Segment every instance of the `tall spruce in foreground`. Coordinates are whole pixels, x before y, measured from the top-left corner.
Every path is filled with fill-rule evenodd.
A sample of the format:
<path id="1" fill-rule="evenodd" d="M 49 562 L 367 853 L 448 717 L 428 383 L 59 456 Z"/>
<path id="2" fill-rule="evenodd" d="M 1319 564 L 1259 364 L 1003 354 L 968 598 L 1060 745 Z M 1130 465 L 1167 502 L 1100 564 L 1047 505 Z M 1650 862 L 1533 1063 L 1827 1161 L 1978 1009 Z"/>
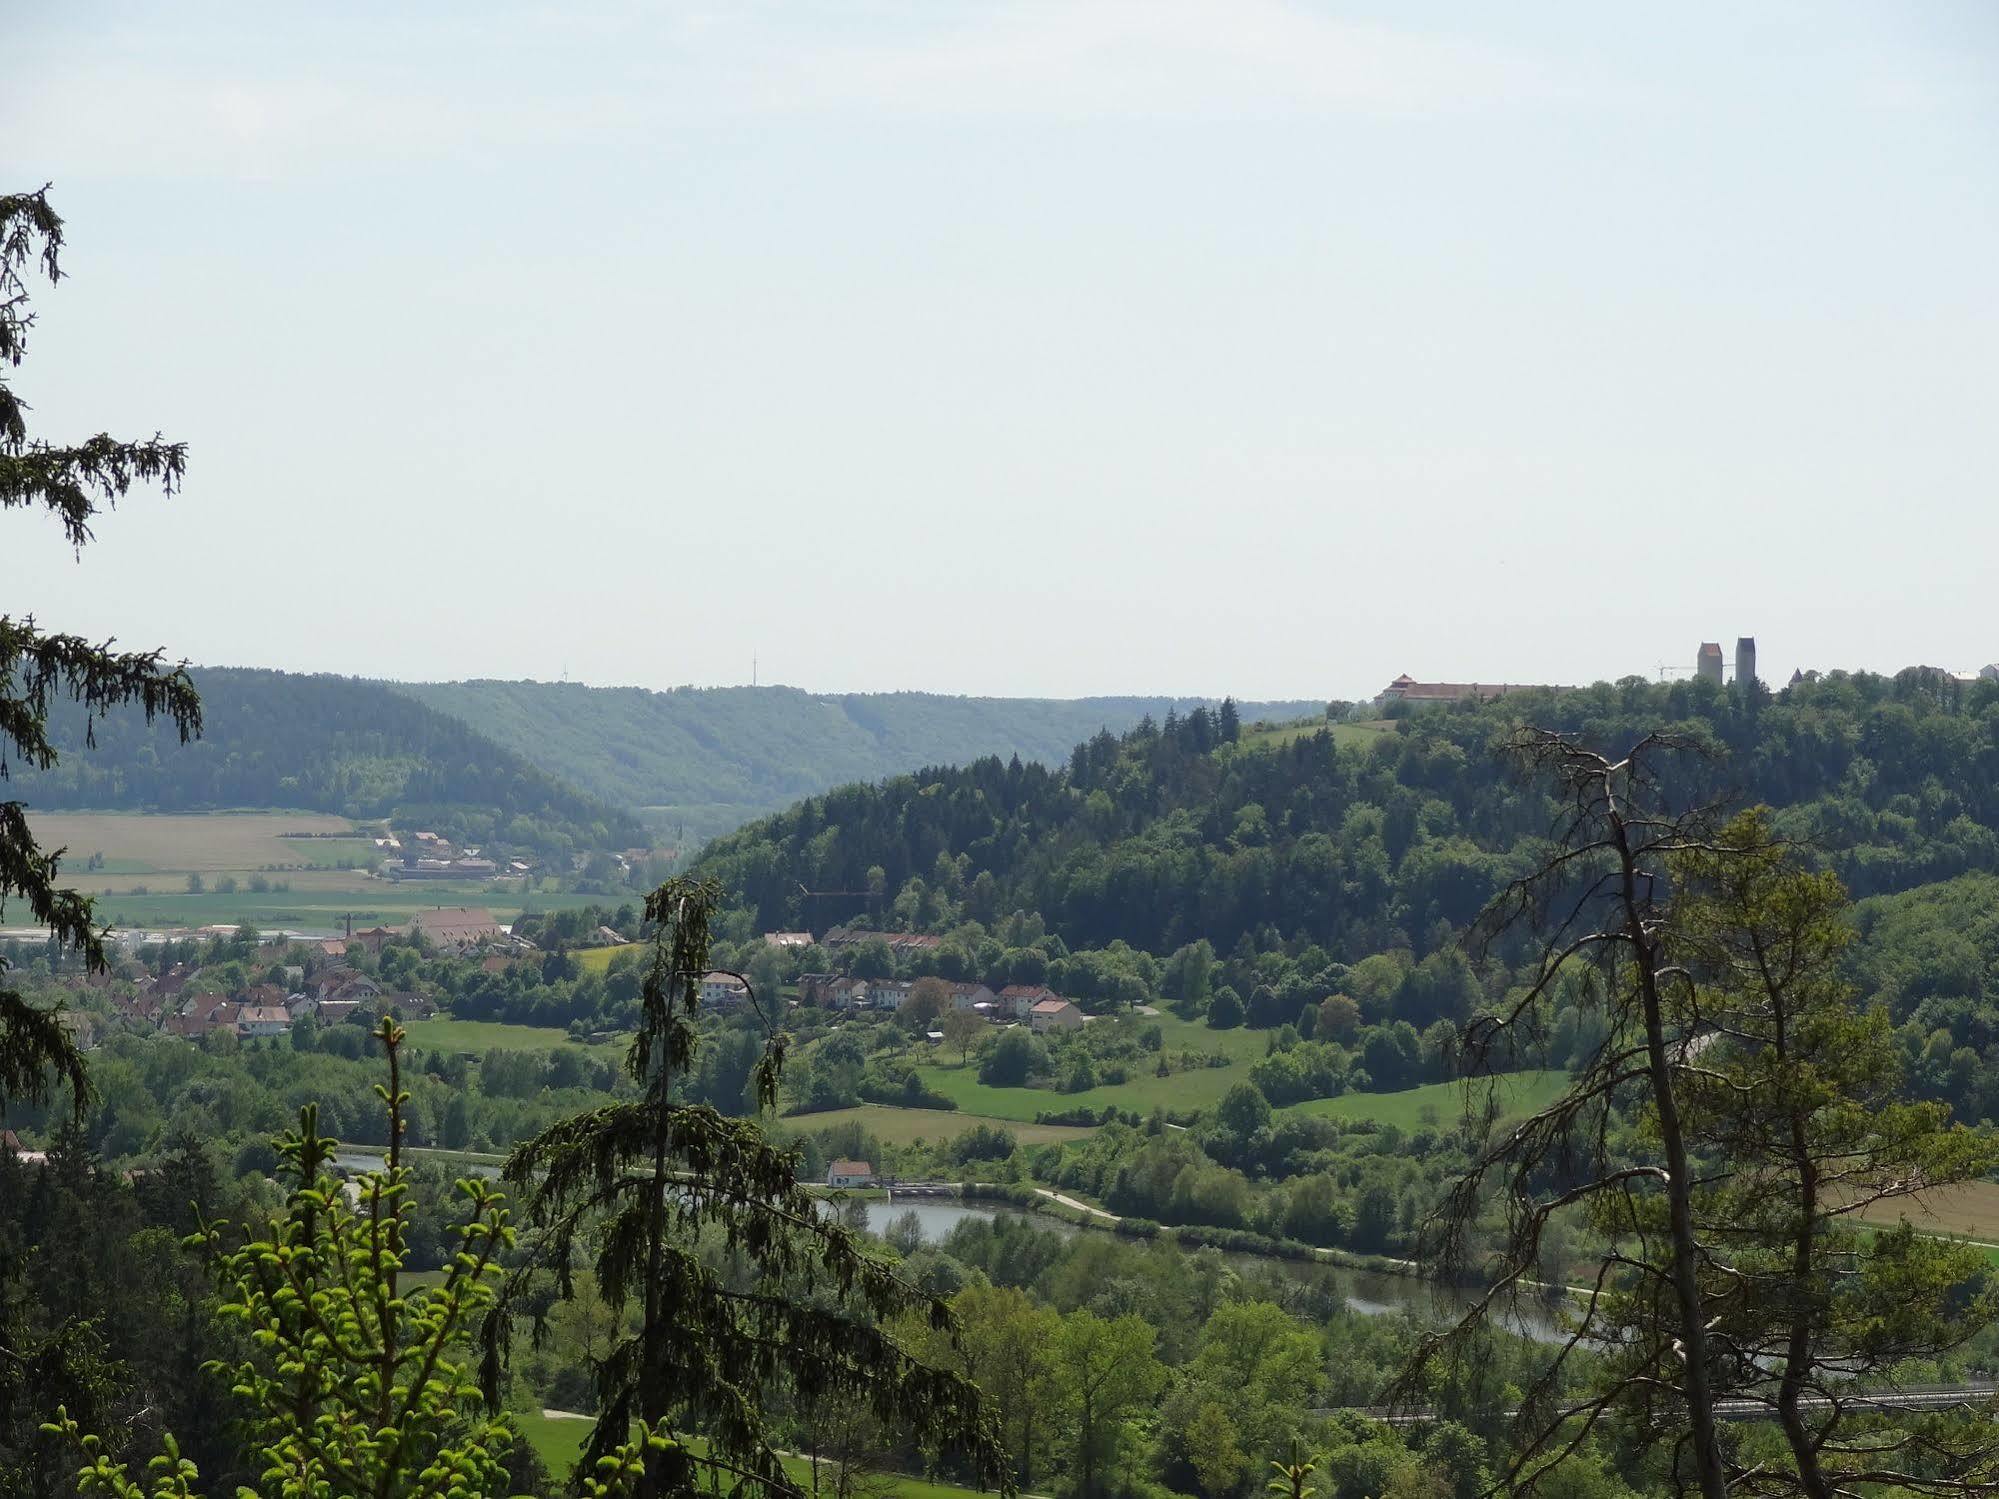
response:
<path id="1" fill-rule="evenodd" d="M 804 1491 L 782 1466 L 765 1413 L 765 1400 L 781 1392 L 803 1406 L 842 1400 L 954 1457 L 982 1483 L 1013 1491 L 1002 1442 L 969 1381 L 923 1363 L 885 1330 L 898 1314 L 918 1313 L 936 1330 L 950 1326 L 949 1308 L 899 1279 L 887 1263 L 865 1252 L 852 1231 L 824 1217 L 795 1179 L 795 1157 L 770 1145 L 756 1123 L 675 1099 L 674 1084 L 688 1075 L 696 1049 L 695 1023 L 719 887 L 678 877 L 648 895 L 644 915 L 655 931 L 638 1027 L 626 1064 L 639 1096 L 573 1117 L 515 1148 L 503 1176 L 522 1195 L 529 1262 L 510 1282 L 509 1301 L 526 1293 L 538 1271 L 552 1273 L 559 1297 L 573 1296 L 576 1267 L 587 1251 L 600 1295 L 615 1310 L 637 1305 L 637 1324 L 593 1370 L 600 1404 L 586 1459 L 609 1454 L 636 1419 L 657 1433 L 698 1432 L 708 1445 L 699 1458 L 683 1444 L 655 1443 L 634 1490 L 640 1499 L 692 1492 L 701 1482 L 796 1496 Z M 773 1030 L 755 1071 L 754 1090 L 764 1108 L 774 1103 L 782 1060 L 782 1035 Z M 487 1318 L 487 1388 L 496 1392 L 511 1319 L 505 1305 Z M 803 1283 L 820 1293 L 808 1301 L 795 1292 Z"/>
<path id="2" fill-rule="evenodd" d="M 92 720 L 125 703 L 139 705 L 148 720 L 163 714 L 177 726 L 183 742 L 200 731 L 200 703 L 183 667 L 168 665 L 160 651 L 129 653 L 73 635 L 45 633 L 32 618 L 0 614 L 0 774 L 13 759 L 47 770 L 57 759 L 46 728 L 51 703 L 66 698 L 78 703 Z M 44 509 L 56 516 L 77 551 L 92 539 L 91 521 L 139 483 L 156 483 L 171 496 L 184 474 L 185 447 L 159 439 L 123 442 L 101 433 L 70 447 L 29 438 L 24 404 L 0 373 L 0 509 Z M 59 884 L 59 850 L 44 850 L 35 842 L 20 801 L 0 799 L 0 916 L 17 896 L 62 949 L 78 951 L 93 970 L 106 966 L 103 935 L 94 922 L 90 900 Z M 37 265 L 52 285 L 58 278 L 64 227 L 43 190 L 0 197 L 0 370 L 19 367 L 33 320 L 26 278 Z M 80 1108 L 89 1090 L 82 1059 L 55 1012 L 33 1006 L 5 983 L 5 960 L 0 958 L 0 1109 L 10 1096 L 45 1101 L 57 1076 Z"/>
<path id="3" fill-rule="evenodd" d="M 1524 929 L 1541 948 L 1529 982 L 1496 1009 L 1472 1019 L 1460 1040 L 1469 1077 L 1496 1072 L 1532 1048 L 1546 1003 L 1563 984 L 1600 1011 L 1606 1037 L 1554 1102 L 1497 1137 L 1447 1195 L 1420 1255 L 1446 1280 L 1489 1286 L 1452 1329 L 1423 1341 L 1401 1388 L 1414 1393 L 1433 1360 L 1471 1357 L 1477 1331 L 1506 1299 L 1547 1278 L 1542 1249 L 1552 1227 L 1573 1215 L 1607 1241 L 1583 1310 L 1544 1372 L 1525 1392 L 1498 1491 L 1528 1492 L 1570 1456 L 1588 1429 L 1614 1411 L 1646 1443 L 1670 1443 L 1676 1482 L 1718 1499 L 1730 1489 L 1717 1423 L 1715 1358 L 1694 1211 L 1694 1177 L 1682 1100 L 1695 1058 L 1681 970 L 1669 942 L 1668 870 L 1671 861 L 1713 843 L 1712 820 L 1703 809 L 1671 811 L 1660 779 L 1661 765 L 1691 748 L 1651 735 L 1616 761 L 1548 731 L 1526 729 L 1511 747 L 1529 772 L 1554 781 L 1561 808 L 1549 849 L 1536 868 L 1504 889 L 1481 917 L 1481 939 L 1489 945 Z M 1618 1350 L 1619 1377 L 1577 1400 L 1559 1394 L 1575 1354 L 1600 1347 L 1613 1320 L 1631 1341 Z M 1636 1157 L 1619 1154 L 1616 1111 L 1641 1098 L 1649 1113 L 1650 1135 Z M 1483 1254 L 1485 1209 L 1496 1194 L 1504 1220 L 1497 1249 Z M 1493 1089 L 1482 1121 L 1490 1135 L 1499 1103 Z"/>
<path id="4" fill-rule="evenodd" d="M 1673 942 L 1688 970 L 1694 1017 L 1706 1042 L 1685 1080 L 1685 1120 L 1701 1171 L 1692 1202 L 1722 1395 L 1767 1408 L 1783 1433 L 1786 1461 L 1746 1441 L 1730 1472 L 1737 1492 L 1829 1499 L 1875 1485 L 1915 1494 L 1992 1493 L 1999 1485 L 1999 1440 L 1989 1399 L 1917 1417 L 1885 1410 L 1872 1399 L 1906 1361 L 1930 1365 L 1959 1349 L 1999 1318 L 1999 1280 L 1978 1247 L 1919 1235 L 1894 1217 L 1898 1202 L 1981 1178 L 1999 1163 L 1994 1143 L 1950 1122 L 1947 1105 L 1906 1099 L 1902 1063 L 1884 1006 L 1862 1003 L 1842 974 L 1841 959 L 1852 937 L 1845 891 L 1834 874 L 1810 871 L 1774 834 L 1765 814 L 1753 811 L 1730 823 L 1712 846 L 1690 849 L 1674 860 Z"/>

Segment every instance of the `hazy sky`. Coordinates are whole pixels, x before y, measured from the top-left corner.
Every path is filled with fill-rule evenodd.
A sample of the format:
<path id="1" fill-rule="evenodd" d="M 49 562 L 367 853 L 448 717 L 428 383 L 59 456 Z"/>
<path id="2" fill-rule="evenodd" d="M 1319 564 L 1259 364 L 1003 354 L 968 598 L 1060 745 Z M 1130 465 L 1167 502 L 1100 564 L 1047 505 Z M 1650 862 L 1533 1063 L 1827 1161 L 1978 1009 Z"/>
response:
<path id="1" fill-rule="evenodd" d="M 1974 666 L 1999 655 L 1999 5 L 1967 4 L 1339 5 L 1252 0 L 1045 4 L 35 5 L 13 0 L 0 53 L 0 133 L 9 188 L 53 180 L 72 244 L 16 382 L 41 436 L 162 431 L 191 445 L 186 494 L 128 501 L 78 563 L 43 521 L 0 518 L 0 609 L 206 661 L 415 678 L 501 675 L 666 686 L 767 680 L 830 689 L 1360 696 L 1393 677 L 1576 681 L 1691 664 L 1698 641 L 1759 635 L 1764 666 Z"/>

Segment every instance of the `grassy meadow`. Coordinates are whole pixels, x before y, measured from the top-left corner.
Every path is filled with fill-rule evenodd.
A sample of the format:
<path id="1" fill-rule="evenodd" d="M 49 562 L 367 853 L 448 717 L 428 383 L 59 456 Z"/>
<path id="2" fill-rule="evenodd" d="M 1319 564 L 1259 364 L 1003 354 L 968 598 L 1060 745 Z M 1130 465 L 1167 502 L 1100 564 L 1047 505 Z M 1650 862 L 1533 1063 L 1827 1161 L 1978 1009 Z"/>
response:
<path id="1" fill-rule="evenodd" d="M 1313 1100 L 1289 1106 L 1288 1111 L 1337 1120 L 1366 1120 L 1408 1131 L 1431 1126 L 1450 1127 L 1462 1117 L 1466 1102 L 1466 1086 L 1460 1082 L 1446 1082 L 1386 1093 L 1349 1093 L 1334 1098 Z M 1568 1074 L 1557 1069 L 1510 1074 L 1499 1083 L 1503 1117 L 1522 1117 L 1544 1106 L 1558 1096 L 1567 1084 Z"/>
<path id="2" fill-rule="evenodd" d="M 608 970 L 613 959 L 621 954 L 636 953 L 645 950 L 646 943 L 628 943 L 612 946 L 586 949 L 572 952 L 570 956 L 584 972 L 602 973 Z"/>
<path id="3" fill-rule="evenodd" d="M 409 1021 L 404 1025 L 408 1043 L 421 1048 L 478 1055 L 490 1050 L 517 1051 L 563 1050 L 578 1046 L 563 1029 L 497 1022 L 440 1018 Z M 624 1039 L 590 1044 L 580 1048 L 595 1056 L 622 1058 L 627 1044 Z"/>
<path id="4" fill-rule="evenodd" d="M 1317 733 L 1330 726 L 1322 716 L 1280 724 L 1256 724 L 1245 727 L 1239 743 L 1251 748 L 1274 749 Z M 1336 743 L 1345 746 L 1370 744 L 1383 735 L 1395 732 L 1394 720 L 1374 720 L 1355 723 L 1339 722 L 1330 725 Z"/>

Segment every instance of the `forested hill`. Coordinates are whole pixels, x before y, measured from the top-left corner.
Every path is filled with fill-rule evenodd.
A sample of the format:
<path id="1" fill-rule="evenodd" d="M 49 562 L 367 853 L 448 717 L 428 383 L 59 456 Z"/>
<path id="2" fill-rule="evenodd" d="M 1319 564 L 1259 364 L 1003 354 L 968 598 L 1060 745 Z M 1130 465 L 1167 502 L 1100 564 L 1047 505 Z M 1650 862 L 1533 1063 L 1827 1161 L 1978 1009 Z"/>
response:
<path id="1" fill-rule="evenodd" d="M 200 739 L 183 747 L 171 727 L 122 710 L 94 726 L 95 748 L 86 748 L 82 714 L 58 710 L 52 717 L 61 763 L 47 773 L 14 764 L 8 794 L 39 808 L 181 810 L 273 807 L 426 822 L 442 833 L 527 848 L 622 847 L 645 841 L 632 814 L 577 790 L 456 719 L 376 683 L 344 677 L 205 667 L 192 672 L 202 699 L 204 730 Z"/>
<path id="2" fill-rule="evenodd" d="M 1197 701 L 1141 697 L 1099 697 L 1073 700 L 957 697 L 920 693 L 822 695 L 787 687 L 651 690 L 531 682 L 473 681 L 396 686 L 396 690 L 458 719 L 573 785 L 618 805 L 650 809 L 654 819 L 682 823 L 692 836 L 708 836 L 836 785 L 874 781 L 930 764 L 963 763 L 986 755 L 1061 764 L 1075 744 L 1102 729 L 1123 733 L 1146 716 L 1189 711 Z M 1316 701 L 1242 705 L 1245 718 L 1296 718 L 1324 706 Z"/>
<path id="3" fill-rule="evenodd" d="M 1964 684 L 1915 670 L 1893 678 L 1837 675 L 1748 701 L 1704 682 L 1618 684 L 1417 714 L 1366 744 L 1341 746 L 1329 732 L 1302 735 L 1272 748 L 1213 743 L 1213 725 L 1202 719 L 1089 740 L 1059 770 L 990 758 L 820 795 L 710 845 L 702 864 L 754 904 L 764 925 L 831 922 L 866 915 L 885 923 L 933 926 L 1030 910 L 1072 949 L 1122 941 L 1159 955 L 1199 938 L 1226 952 L 1247 936 L 1264 951 L 1277 939 L 1310 941 L 1345 962 L 1400 945 L 1427 951 L 1439 922 L 1462 928 L 1549 828 L 1551 804 L 1494 751 L 1507 729 L 1523 719 L 1616 748 L 1655 728 L 1677 727 L 1723 752 L 1700 773 L 1712 786 L 1781 808 L 1784 827 L 1822 843 L 1857 896 L 1900 890 L 1970 871 L 1999 869 L 1999 683 Z M 801 897 L 800 890 L 881 893 Z"/>

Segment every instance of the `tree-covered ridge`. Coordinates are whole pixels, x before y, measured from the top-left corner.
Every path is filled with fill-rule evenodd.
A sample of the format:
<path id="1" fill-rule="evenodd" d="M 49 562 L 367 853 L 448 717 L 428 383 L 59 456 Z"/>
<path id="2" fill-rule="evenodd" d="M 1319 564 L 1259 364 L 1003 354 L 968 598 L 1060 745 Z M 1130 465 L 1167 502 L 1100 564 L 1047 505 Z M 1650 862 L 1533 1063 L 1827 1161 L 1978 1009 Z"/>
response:
<path id="1" fill-rule="evenodd" d="M 643 833 L 628 814 L 581 793 L 453 718 L 377 684 L 353 678 L 206 667 L 192 673 L 204 710 L 202 738 L 183 746 L 171 725 L 147 724 L 137 711 L 115 711 L 94 726 L 90 745 L 81 714 L 53 712 L 50 731 L 62 758 L 52 771 L 10 766 L 17 795 L 36 808 L 172 811 L 270 807 L 427 823 L 443 833 L 531 848 L 565 842 L 594 848 L 641 843 Z"/>
<path id="2" fill-rule="evenodd" d="M 1820 843 L 1856 896 L 1885 894 L 1975 870 L 1999 869 L 1999 687 L 1912 670 L 1894 678 L 1840 674 L 1746 697 L 1698 680 L 1658 686 L 1635 679 L 1567 693 L 1513 695 L 1498 703 L 1417 714 L 1365 747 L 1341 746 L 1328 731 L 1264 749 L 1230 741 L 1206 712 L 1090 739 L 1058 770 L 993 757 L 816 796 L 710 846 L 706 867 L 753 904 L 766 925 L 893 916 L 910 880 L 935 884 L 941 861 L 966 860 L 967 913 L 980 921 L 1013 909 L 1036 910 L 1069 946 L 1103 947 L 1118 939 L 1159 954 L 1203 937 L 1225 951 L 1245 936 L 1309 940 L 1349 963 L 1407 940 L 1422 944 L 1439 921 L 1463 928 L 1549 829 L 1552 805 L 1493 753 L 1497 741 L 1523 720 L 1614 748 L 1661 727 L 1712 747 L 1713 759 L 1692 761 L 1679 792 L 1690 799 L 1719 793 L 1776 807 L 1783 832 Z"/>
<path id="3" fill-rule="evenodd" d="M 540 682 L 485 680 L 395 685 L 395 690 L 448 714 L 567 782 L 617 805 L 656 809 L 698 837 L 729 830 L 750 818 L 844 783 L 873 781 L 930 764 L 963 763 L 987 754 L 1060 764 L 1074 744 L 1103 729 L 1125 731 L 1146 716 L 1191 710 L 1195 702 L 1161 697 L 1099 697 L 1074 700 L 960 697 L 926 693 L 816 694 L 790 687 L 682 688 L 667 692 Z M 1290 719 L 1319 710 L 1315 701 L 1244 705 L 1248 718 Z"/>

